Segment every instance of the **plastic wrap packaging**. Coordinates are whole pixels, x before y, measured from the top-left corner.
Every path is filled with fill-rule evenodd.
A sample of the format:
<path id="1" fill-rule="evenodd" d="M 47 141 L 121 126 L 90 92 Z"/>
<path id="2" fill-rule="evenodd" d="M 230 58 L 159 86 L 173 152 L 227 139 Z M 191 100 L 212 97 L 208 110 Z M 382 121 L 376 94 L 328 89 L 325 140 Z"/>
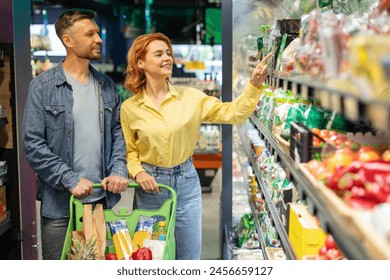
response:
<path id="1" fill-rule="evenodd" d="M 269 38 L 268 49 L 268 53 L 272 52 L 273 56 L 268 60 L 268 65 L 270 69 L 276 69 L 277 60 L 282 43 L 283 36 L 286 36 L 284 44 L 289 45 L 295 38 L 299 37 L 300 23 L 300 19 L 284 19 L 280 20 L 275 20 L 273 24 Z"/>

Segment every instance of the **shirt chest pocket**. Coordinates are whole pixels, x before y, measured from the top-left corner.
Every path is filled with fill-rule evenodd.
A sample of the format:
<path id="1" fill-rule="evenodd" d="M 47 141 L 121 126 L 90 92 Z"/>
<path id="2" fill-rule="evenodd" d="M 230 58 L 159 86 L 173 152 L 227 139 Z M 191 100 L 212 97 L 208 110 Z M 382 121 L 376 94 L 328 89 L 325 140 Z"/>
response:
<path id="1" fill-rule="evenodd" d="M 46 123 L 47 127 L 56 130 L 64 129 L 65 127 L 65 106 L 63 105 L 46 105 L 45 107 L 46 115 L 45 113 Z"/>
<path id="2" fill-rule="evenodd" d="M 112 126 L 112 122 L 115 121 L 114 112 L 114 107 L 115 103 L 113 102 L 109 102 L 104 104 L 104 118 L 105 126 L 110 127 Z"/>

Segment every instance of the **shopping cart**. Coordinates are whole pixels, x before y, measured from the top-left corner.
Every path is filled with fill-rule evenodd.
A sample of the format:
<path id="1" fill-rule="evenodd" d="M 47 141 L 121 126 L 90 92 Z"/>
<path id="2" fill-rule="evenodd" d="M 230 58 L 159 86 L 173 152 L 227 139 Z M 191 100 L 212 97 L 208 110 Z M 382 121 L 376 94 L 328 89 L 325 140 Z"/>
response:
<path id="1" fill-rule="evenodd" d="M 156 217 L 159 219 L 164 218 L 166 222 L 166 227 L 167 234 L 162 255 L 162 259 L 167 260 L 175 260 L 175 240 L 174 233 L 176 214 L 177 195 L 174 189 L 168 186 L 162 184 L 158 184 L 159 187 L 167 189 L 171 194 L 169 198 L 165 200 L 162 206 L 157 210 L 151 210 L 135 209 L 129 214 L 127 209 L 121 209 L 116 212 L 110 209 L 104 209 L 104 219 L 106 223 L 109 222 L 116 221 L 122 218 L 126 220 L 130 235 L 133 238 L 136 225 L 140 216 L 141 215 L 149 217 Z M 61 256 L 61 260 L 66 260 L 68 255 L 71 251 L 72 241 L 72 232 L 82 230 L 83 226 L 82 219 L 83 217 L 84 207 L 83 203 L 72 195 L 70 199 L 70 217 L 65 239 Z M 114 252 L 114 247 L 111 245 L 106 247 L 106 253 Z M 108 226 L 107 229 L 107 240 L 112 240 L 112 236 Z M 129 183 L 129 188 L 140 188 L 139 184 Z M 94 188 L 102 186 L 99 184 L 94 184 Z"/>

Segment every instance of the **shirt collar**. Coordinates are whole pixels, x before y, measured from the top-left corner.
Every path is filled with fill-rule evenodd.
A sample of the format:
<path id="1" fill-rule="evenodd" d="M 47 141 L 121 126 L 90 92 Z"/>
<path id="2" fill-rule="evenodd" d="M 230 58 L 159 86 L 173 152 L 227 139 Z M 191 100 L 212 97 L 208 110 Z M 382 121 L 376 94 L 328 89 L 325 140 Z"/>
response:
<path id="1" fill-rule="evenodd" d="M 166 99 L 175 98 L 178 94 L 178 93 L 175 88 L 171 83 L 167 81 L 168 87 L 168 92 L 166 97 L 164 98 Z M 145 99 L 146 95 L 145 89 L 143 88 L 141 93 L 137 95 L 136 96 L 136 100 L 137 100 L 139 105 L 145 103 Z"/>
<path id="2" fill-rule="evenodd" d="M 58 63 L 57 72 L 58 70 L 60 74 L 58 75 L 56 75 L 56 85 L 58 86 L 66 82 L 66 78 L 65 73 L 63 69 L 63 60 Z M 102 77 L 102 76 L 95 68 L 90 65 L 89 66 L 90 72 L 94 78 L 95 79 L 96 79 L 101 86 L 104 86 L 105 83 L 103 78 Z"/>

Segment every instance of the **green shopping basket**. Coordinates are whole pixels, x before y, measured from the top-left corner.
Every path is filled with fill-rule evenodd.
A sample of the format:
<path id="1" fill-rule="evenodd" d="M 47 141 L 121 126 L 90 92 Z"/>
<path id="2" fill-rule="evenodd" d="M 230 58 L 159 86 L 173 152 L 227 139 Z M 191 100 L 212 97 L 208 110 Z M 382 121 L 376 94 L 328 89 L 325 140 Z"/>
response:
<path id="1" fill-rule="evenodd" d="M 175 240 L 174 233 L 176 214 L 177 195 L 174 189 L 166 185 L 158 184 L 159 187 L 167 189 L 172 194 L 169 198 L 165 200 L 162 206 L 156 210 L 152 210 L 134 209 L 130 214 L 127 209 L 119 209 L 117 213 L 110 209 L 104 209 L 104 218 L 106 223 L 109 222 L 116 221 L 123 218 L 126 220 L 130 235 L 133 239 L 135 229 L 140 215 L 151 217 L 164 217 L 166 222 L 166 231 L 167 233 L 162 256 L 162 259 L 167 260 L 175 260 Z M 66 260 L 68 255 L 71 251 L 72 241 L 72 232 L 82 230 L 83 227 L 82 220 L 84 209 L 83 203 L 72 195 L 70 199 L 70 217 L 62 252 L 61 257 L 62 260 Z M 114 252 L 114 247 L 111 245 L 106 247 L 106 253 L 110 253 Z M 112 241 L 112 236 L 108 226 L 107 229 L 107 239 Z M 129 183 L 129 188 L 140 188 L 139 184 Z M 94 188 L 102 186 L 99 184 L 94 184 Z"/>

